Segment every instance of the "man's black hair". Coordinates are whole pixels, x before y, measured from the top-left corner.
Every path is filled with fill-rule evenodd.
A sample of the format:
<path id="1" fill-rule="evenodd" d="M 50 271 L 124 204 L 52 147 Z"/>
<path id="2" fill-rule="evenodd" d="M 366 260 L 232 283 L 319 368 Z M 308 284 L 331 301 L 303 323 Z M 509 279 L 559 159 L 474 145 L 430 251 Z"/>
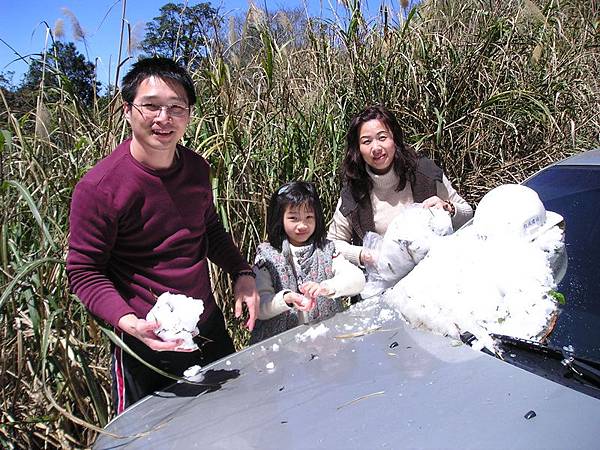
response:
<path id="1" fill-rule="evenodd" d="M 193 82 L 189 74 L 185 69 L 172 59 L 161 57 L 143 58 L 133 64 L 129 72 L 123 77 L 121 87 L 121 94 L 124 102 L 131 103 L 134 101 L 139 85 L 145 80 L 151 77 L 156 77 L 168 82 L 177 83 L 183 87 L 187 95 L 189 105 L 192 106 L 196 103 L 196 95 Z"/>
<path id="2" fill-rule="evenodd" d="M 272 195 L 267 213 L 267 224 L 268 240 L 271 245 L 281 252 L 283 240 L 287 238 L 283 224 L 283 220 L 286 209 L 289 206 L 295 207 L 305 205 L 309 207 L 314 211 L 315 219 L 315 228 L 314 232 L 307 243 L 312 243 L 314 249 L 324 247 L 326 239 L 326 233 L 324 216 L 320 200 L 317 192 L 315 186 L 311 183 L 303 181 L 295 181 L 283 185 L 276 191 Z"/>

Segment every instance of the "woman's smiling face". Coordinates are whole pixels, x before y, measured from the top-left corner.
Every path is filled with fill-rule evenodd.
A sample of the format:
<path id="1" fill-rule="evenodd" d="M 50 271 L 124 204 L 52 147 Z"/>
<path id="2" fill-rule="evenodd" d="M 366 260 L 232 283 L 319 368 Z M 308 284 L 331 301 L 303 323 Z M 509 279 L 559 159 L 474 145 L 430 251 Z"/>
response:
<path id="1" fill-rule="evenodd" d="M 391 130 L 382 121 L 377 119 L 373 119 L 365 122 L 361 125 L 358 131 L 359 136 L 359 150 L 365 162 L 370 168 L 372 172 L 380 175 L 388 172 L 393 164 L 396 147 Z"/>

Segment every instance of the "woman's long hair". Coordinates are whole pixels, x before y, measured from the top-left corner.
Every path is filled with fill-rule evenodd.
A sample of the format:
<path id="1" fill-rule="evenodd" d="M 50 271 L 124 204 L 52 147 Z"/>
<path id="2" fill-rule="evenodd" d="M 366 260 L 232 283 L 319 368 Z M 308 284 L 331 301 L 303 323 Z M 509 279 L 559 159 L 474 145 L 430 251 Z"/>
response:
<path id="1" fill-rule="evenodd" d="M 383 106 L 375 105 L 366 108 L 352 119 L 346 137 L 347 144 L 346 155 L 343 162 L 342 173 L 343 182 L 348 185 L 355 200 L 360 202 L 369 195 L 373 185 L 372 180 L 366 170 L 366 164 L 360 152 L 360 145 L 359 134 L 362 124 L 371 120 L 379 120 L 385 124 L 391 132 L 395 146 L 395 152 L 393 162 L 393 169 L 400 180 L 396 188 L 397 191 L 403 190 L 407 182 L 413 182 L 417 163 L 417 155 L 413 148 L 405 143 L 402 129 L 393 113 Z"/>

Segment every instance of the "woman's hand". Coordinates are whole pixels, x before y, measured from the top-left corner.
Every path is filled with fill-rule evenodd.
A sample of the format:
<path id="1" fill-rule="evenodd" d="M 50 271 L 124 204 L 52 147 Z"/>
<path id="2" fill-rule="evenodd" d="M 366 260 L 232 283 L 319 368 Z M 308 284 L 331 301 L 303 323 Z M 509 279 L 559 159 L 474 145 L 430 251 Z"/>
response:
<path id="1" fill-rule="evenodd" d="M 283 297 L 284 301 L 289 305 L 291 305 L 297 309 L 301 311 L 309 311 L 313 309 L 316 305 L 316 298 L 307 297 L 304 295 L 293 292 L 287 292 Z"/>
<path id="2" fill-rule="evenodd" d="M 455 211 L 454 205 L 449 201 L 443 200 L 437 196 L 433 196 L 423 201 L 422 206 L 425 208 L 429 208 L 442 209 L 447 212 L 451 215 L 454 215 Z"/>
<path id="3" fill-rule="evenodd" d="M 360 264 L 364 267 L 368 267 L 375 266 L 377 259 L 377 255 L 375 251 L 367 248 L 363 247 L 360 252 L 359 259 Z"/>

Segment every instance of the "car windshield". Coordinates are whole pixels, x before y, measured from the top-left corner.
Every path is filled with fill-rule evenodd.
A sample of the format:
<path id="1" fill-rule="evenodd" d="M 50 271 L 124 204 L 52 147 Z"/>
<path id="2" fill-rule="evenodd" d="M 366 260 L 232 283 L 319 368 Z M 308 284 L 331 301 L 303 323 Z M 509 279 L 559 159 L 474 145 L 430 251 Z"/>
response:
<path id="1" fill-rule="evenodd" d="M 561 306 L 561 311 L 558 322 L 547 343 L 554 347 L 572 346 L 574 353 L 578 356 L 600 361 L 600 303 L 598 299 L 600 292 L 600 215 L 597 209 L 600 204 L 600 167 L 592 166 L 562 166 L 558 165 L 546 169 L 529 180 L 525 184 L 537 191 L 547 210 L 554 211 L 565 217 L 565 239 L 568 258 L 567 270 L 556 290 L 565 296 L 565 304 Z"/>

